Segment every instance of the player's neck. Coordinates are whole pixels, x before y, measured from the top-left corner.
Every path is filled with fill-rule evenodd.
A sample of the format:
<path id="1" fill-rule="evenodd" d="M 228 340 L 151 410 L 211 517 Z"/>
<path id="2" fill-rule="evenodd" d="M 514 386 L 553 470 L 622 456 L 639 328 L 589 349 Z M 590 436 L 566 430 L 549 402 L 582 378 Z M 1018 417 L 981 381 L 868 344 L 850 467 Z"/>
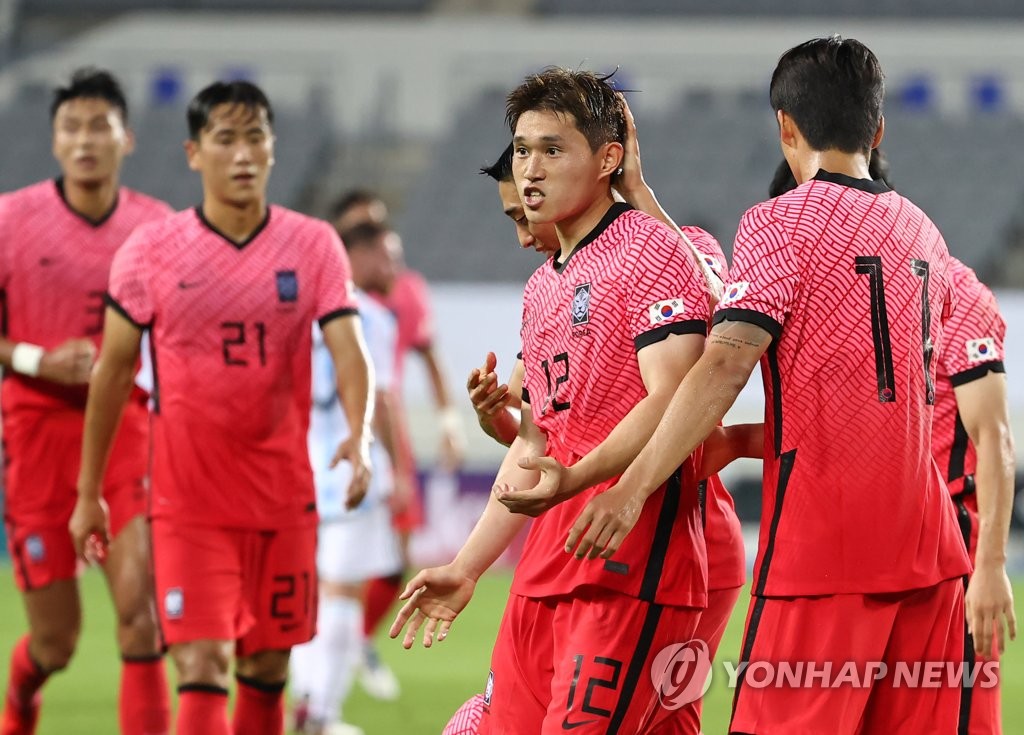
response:
<path id="1" fill-rule="evenodd" d="M 803 182 L 812 179 L 820 169 L 830 173 L 844 175 L 856 179 L 870 179 L 867 158 L 862 154 L 851 154 L 836 150 L 810 151 L 799 161 Z"/>
<path id="2" fill-rule="evenodd" d="M 267 209 L 267 203 L 265 199 L 258 199 L 243 205 L 237 205 L 215 199 L 211 197 L 205 197 L 203 202 L 202 209 L 203 215 L 207 222 L 219 232 L 236 242 L 244 242 L 262 225 L 266 217 Z"/>
<path id="3" fill-rule="evenodd" d="M 116 203 L 119 189 L 119 182 L 116 177 L 97 183 L 88 183 L 74 182 L 67 179 L 62 179 L 62 190 L 64 199 L 68 207 L 81 216 L 93 222 L 97 222 L 103 219 L 109 214 Z"/>
<path id="4" fill-rule="evenodd" d="M 559 260 L 564 261 L 581 241 L 598 225 L 610 207 L 615 203 L 610 190 L 597 198 L 588 206 L 579 213 L 555 223 L 555 227 L 560 246 Z"/>

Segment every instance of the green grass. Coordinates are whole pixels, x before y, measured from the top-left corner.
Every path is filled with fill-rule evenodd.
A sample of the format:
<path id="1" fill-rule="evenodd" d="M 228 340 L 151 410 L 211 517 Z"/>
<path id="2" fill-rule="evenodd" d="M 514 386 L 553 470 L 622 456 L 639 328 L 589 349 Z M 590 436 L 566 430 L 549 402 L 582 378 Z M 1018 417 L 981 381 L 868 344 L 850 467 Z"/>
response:
<path id="1" fill-rule="evenodd" d="M 389 662 L 403 683 L 402 697 L 396 702 L 384 704 L 367 698 L 357 687 L 346 708 L 346 719 L 365 728 L 367 735 L 437 735 L 453 711 L 472 694 L 481 691 L 485 683 L 490 653 L 507 593 L 509 574 L 495 574 L 482 580 L 473 603 L 460 618 L 448 640 L 431 650 L 404 651 L 397 642 L 383 638 L 378 645 L 384 659 Z M 119 667 L 113 640 L 114 622 L 102 578 L 93 570 L 82 579 L 86 618 L 80 648 L 70 668 L 47 684 L 46 699 L 39 735 L 86 733 L 90 735 L 116 733 L 116 697 Z M 7 659 L 11 647 L 24 630 L 24 617 L 8 564 L 0 566 L 0 686 L 6 687 Z M 1002 665 L 1004 722 L 1011 732 L 1014 723 L 1024 722 L 1024 640 L 1010 647 Z M 709 734 L 725 733 L 732 699 L 720 664 L 715 664 L 715 677 L 705 700 L 704 731 Z M 720 658 L 735 661 L 738 655 L 747 597 L 742 595 L 721 646 Z M 1015 585 L 1016 600 L 1024 599 L 1024 579 Z"/>

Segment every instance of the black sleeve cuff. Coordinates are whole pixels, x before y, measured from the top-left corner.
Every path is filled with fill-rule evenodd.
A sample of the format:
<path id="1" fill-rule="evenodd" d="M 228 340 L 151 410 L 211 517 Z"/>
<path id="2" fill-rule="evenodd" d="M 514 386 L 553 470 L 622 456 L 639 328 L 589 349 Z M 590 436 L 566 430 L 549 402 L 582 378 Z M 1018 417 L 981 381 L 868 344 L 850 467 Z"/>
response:
<path id="1" fill-rule="evenodd" d="M 714 315 L 713 326 L 725 321 L 736 321 L 749 323 L 761 328 L 770 334 L 773 340 L 777 342 L 781 336 L 783 328 L 781 324 L 771 317 L 756 310 L 737 308 L 727 308 L 719 311 Z"/>
<path id="2" fill-rule="evenodd" d="M 150 324 L 144 324 L 137 322 L 121 304 L 115 300 L 113 296 L 108 293 L 104 293 L 104 301 L 107 306 L 115 311 L 119 314 L 131 324 L 140 331 L 144 331 L 150 327 Z"/>
<path id="3" fill-rule="evenodd" d="M 521 360 L 523 359 L 523 355 L 522 351 L 519 351 L 517 354 L 517 360 Z"/>
<path id="4" fill-rule="evenodd" d="M 349 307 L 347 308 L 339 309 L 328 313 L 318 319 L 318 323 L 321 329 L 328 323 L 334 319 L 349 316 L 357 316 L 359 313 L 358 309 L 353 307 Z"/>
<path id="5" fill-rule="evenodd" d="M 527 389 L 524 384 L 521 390 L 521 402 L 525 404 L 531 404 L 529 393 Z"/>
<path id="6" fill-rule="evenodd" d="M 950 377 L 951 382 L 954 387 L 958 387 L 969 383 L 984 377 L 989 373 L 1006 373 L 1005 367 L 1003 361 L 990 361 L 956 374 Z"/>
<path id="7" fill-rule="evenodd" d="M 662 325 L 638 335 L 633 339 L 635 351 L 639 352 L 644 348 L 665 340 L 671 335 L 696 334 L 707 336 L 707 323 L 702 320 L 688 320 Z"/>

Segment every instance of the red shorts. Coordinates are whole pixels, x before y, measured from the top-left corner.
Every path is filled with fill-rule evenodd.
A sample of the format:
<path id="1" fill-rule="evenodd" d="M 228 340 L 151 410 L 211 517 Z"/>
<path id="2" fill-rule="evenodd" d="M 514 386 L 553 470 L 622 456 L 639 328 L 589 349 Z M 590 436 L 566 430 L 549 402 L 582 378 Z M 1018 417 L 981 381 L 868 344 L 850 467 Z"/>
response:
<path id="1" fill-rule="evenodd" d="M 275 530 L 256 530 L 186 525 L 154 518 L 152 532 L 156 595 L 163 639 L 169 645 L 200 640 L 234 640 L 238 656 L 246 656 L 265 650 L 282 650 L 310 640 L 315 633 L 317 608 L 316 527 L 292 527 Z"/>
<path id="2" fill-rule="evenodd" d="M 736 734 L 836 735 L 886 733 L 956 733 L 960 700 L 960 684 L 955 673 L 962 670 L 964 617 L 963 581 L 958 577 L 921 590 L 879 595 L 845 594 L 812 598 L 752 598 L 740 661 L 749 662 L 737 679 L 730 733 Z"/>
<path id="3" fill-rule="evenodd" d="M 960 731 L 969 735 L 998 735 L 1002 732 L 1001 715 L 1000 686 L 987 687 L 977 686 L 963 688 L 961 696 L 960 723 Z M 976 494 L 972 493 L 966 494 L 958 494 L 954 499 L 959 524 L 973 564 L 976 556 L 979 526 Z M 965 633 L 964 650 L 964 660 L 973 665 L 983 664 L 988 661 L 994 662 L 996 675 L 998 677 L 998 658 L 977 657 L 974 651 L 973 637 Z"/>
<path id="4" fill-rule="evenodd" d="M 666 647 L 691 641 L 701 610 L 655 605 L 603 589 L 591 589 L 571 597 L 529 598 L 511 593 L 492 656 L 491 669 L 484 696 L 486 705 L 478 735 L 552 735 L 571 730 L 577 735 L 652 733 L 677 712 L 663 707 L 651 673 L 657 657 Z"/>
<path id="5" fill-rule="evenodd" d="M 14 562 L 17 584 L 22 591 L 43 587 L 56 581 L 75 578 L 77 563 L 67 526 L 76 502 L 84 417 L 79 410 L 19 410 L 3 417 L 5 512 L 9 551 Z M 149 453 L 149 418 L 144 395 L 138 392 L 126 407 L 104 479 L 103 494 L 109 508 L 111 535 L 115 538 L 131 519 L 146 513 L 147 495 L 145 486 Z"/>

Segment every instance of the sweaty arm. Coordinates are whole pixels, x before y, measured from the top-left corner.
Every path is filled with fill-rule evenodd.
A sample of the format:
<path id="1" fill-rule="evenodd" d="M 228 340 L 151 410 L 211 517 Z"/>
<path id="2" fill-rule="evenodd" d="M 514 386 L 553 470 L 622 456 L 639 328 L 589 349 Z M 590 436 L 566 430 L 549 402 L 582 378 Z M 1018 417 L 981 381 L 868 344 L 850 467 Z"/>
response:
<path id="1" fill-rule="evenodd" d="M 1015 452 L 1009 421 L 1005 373 L 989 372 L 985 376 L 954 388 L 959 415 L 977 453 L 975 478 L 979 523 L 975 570 L 968 587 L 967 601 L 968 619 L 978 655 L 990 655 L 994 638 L 999 653 L 1004 650 L 1003 619 L 1005 615 L 1011 637 L 1015 637 L 1015 623 L 1012 593 L 1005 569 L 1007 554 L 1006 550 L 1014 498 Z"/>

